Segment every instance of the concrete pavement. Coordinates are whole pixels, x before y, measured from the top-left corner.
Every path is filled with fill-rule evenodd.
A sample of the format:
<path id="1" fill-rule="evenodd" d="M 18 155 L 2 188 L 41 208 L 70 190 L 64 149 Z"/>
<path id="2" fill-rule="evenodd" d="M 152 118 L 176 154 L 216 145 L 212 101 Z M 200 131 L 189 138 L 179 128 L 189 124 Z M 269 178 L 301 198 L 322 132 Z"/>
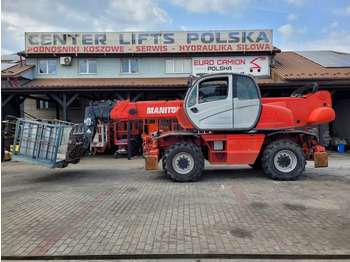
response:
<path id="1" fill-rule="evenodd" d="M 115 159 L 109 155 L 92 156 L 84 158 L 78 165 L 71 165 L 64 169 L 50 169 L 25 163 L 7 162 L 2 163 L 2 214 L 2 257 L 33 257 L 90 256 L 96 259 L 103 255 L 112 256 L 135 255 L 139 258 L 152 259 L 148 256 L 163 255 L 165 259 L 178 255 L 195 259 L 197 254 L 201 258 L 223 259 L 231 255 L 264 255 L 341 255 L 345 258 L 350 257 L 350 153 L 341 154 L 331 151 L 328 168 L 313 169 L 313 162 L 308 163 L 305 173 L 298 181 L 280 182 L 269 179 L 262 172 L 253 170 L 248 166 L 211 166 L 207 163 L 203 176 L 195 183 L 175 183 L 165 177 L 162 170 L 154 171 L 145 171 L 143 158 L 125 159 Z"/>

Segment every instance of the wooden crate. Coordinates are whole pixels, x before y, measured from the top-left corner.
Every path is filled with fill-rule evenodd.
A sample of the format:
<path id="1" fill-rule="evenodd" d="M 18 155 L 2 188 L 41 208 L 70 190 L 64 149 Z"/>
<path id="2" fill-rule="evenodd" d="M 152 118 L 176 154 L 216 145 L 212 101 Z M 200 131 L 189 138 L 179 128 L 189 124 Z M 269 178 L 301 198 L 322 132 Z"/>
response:
<path id="1" fill-rule="evenodd" d="M 145 156 L 145 169 L 148 170 L 157 170 L 158 168 L 158 157 L 155 155 L 149 155 Z"/>
<path id="2" fill-rule="evenodd" d="M 327 152 L 315 152 L 314 155 L 314 163 L 316 168 L 319 167 L 328 167 L 328 156 Z"/>

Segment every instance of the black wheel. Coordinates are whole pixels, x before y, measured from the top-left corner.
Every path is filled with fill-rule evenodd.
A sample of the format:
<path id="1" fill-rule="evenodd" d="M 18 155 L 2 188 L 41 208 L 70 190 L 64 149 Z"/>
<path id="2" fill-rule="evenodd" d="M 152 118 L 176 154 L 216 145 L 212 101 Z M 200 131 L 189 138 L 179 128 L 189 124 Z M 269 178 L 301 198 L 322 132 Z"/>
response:
<path id="1" fill-rule="evenodd" d="M 177 182 L 189 182 L 196 181 L 200 176 L 204 168 L 204 158 L 200 149 L 196 146 L 190 143 L 184 142 L 178 142 L 168 148 L 163 157 L 162 163 L 164 171 L 166 176 L 172 179 Z"/>
<path id="2" fill-rule="evenodd" d="M 170 174 L 167 172 L 166 171 L 167 154 L 166 154 L 165 154 L 162 159 L 162 167 L 164 171 L 165 176 L 168 178 L 170 178 Z M 167 153 L 169 151 L 165 152 Z"/>
<path id="3" fill-rule="evenodd" d="M 305 169 L 306 162 L 306 158 L 305 154 L 302 149 L 299 145 L 291 141 L 285 140 L 277 140 L 268 145 L 264 151 L 262 155 L 262 167 L 264 172 L 269 176 L 274 179 L 279 180 L 294 180 L 298 178 L 302 173 Z"/>

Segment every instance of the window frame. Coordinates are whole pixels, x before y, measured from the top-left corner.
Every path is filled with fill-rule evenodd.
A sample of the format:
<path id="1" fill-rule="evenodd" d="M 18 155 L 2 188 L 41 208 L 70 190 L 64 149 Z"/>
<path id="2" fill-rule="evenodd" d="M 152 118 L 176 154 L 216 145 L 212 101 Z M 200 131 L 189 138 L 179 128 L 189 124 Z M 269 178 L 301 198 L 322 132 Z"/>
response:
<path id="1" fill-rule="evenodd" d="M 36 100 L 36 109 L 39 110 L 49 110 L 56 109 L 56 103 L 53 101 L 51 101 L 39 99 L 40 100 Z"/>
<path id="2" fill-rule="evenodd" d="M 95 59 L 78 59 L 78 74 L 81 75 L 96 75 L 97 73 L 97 60 Z M 86 61 L 86 72 L 81 72 L 81 71 L 80 68 L 81 70 L 80 63 L 81 61 Z M 90 72 L 90 62 L 92 62 L 92 61 L 96 63 L 96 72 Z"/>
<path id="3" fill-rule="evenodd" d="M 39 59 L 38 62 L 38 74 L 43 75 L 56 75 L 57 73 L 57 60 L 55 59 Z M 55 64 L 55 71 L 50 72 L 50 66 L 49 61 L 53 61 Z M 41 64 L 42 62 L 46 62 L 45 63 L 46 72 L 41 72 Z"/>
<path id="4" fill-rule="evenodd" d="M 188 73 L 192 73 L 192 59 L 188 58 L 172 58 L 168 59 L 169 58 L 165 59 L 165 73 L 168 74 L 179 74 Z M 176 67 L 176 62 L 179 62 L 177 61 L 181 61 L 181 71 L 175 71 Z M 172 71 L 168 70 L 168 61 L 171 61 L 172 63 Z M 188 61 L 188 71 L 185 70 L 185 61 Z"/>
<path id="5" fill-rule="evenodd" d="M 122 75 L 135 75 L 140 74 L 140 59 L 138 58 L 131 58 L 133 59 L 128 58 L 124 58 L 119 61 L 121 61 L 120 64 L 121 62 L 120 70 Z M 128 72 L 123 72 L 123 61 L 128 61 Z M 137 61 L 137 72 L 132 72 L 132 61 Z"/>

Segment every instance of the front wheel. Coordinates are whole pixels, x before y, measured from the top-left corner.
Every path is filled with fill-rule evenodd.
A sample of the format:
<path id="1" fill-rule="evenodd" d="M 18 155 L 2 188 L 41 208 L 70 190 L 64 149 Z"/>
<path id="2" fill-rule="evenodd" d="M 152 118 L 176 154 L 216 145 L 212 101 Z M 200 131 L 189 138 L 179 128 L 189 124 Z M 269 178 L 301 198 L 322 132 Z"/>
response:
<path id="1" fill-rule="evenodd" d="M 168 148 L 163 157 L 162 163 L 164 171 L 166 176 L 172 179 L 177 182 L 189 182 L 196 181 L 200 176 L 204 168 L 204 158 L 201 151 L 198 147 L 193 144 L 185 142 L 178 142 Z"/>
<path id="2" fill-rule="evenodd" d="M 291 141 L 285 140 L 277 140 L 268 145 L 265 149 L 262 156 L 262 166 L 265 173 L 272 178 L 278 180 L 294 180 L 298 178 L 302 173 L 305 169 L 306 162 L 306 158 L 305 154 L 302 149 L 299 145 Z"/>

